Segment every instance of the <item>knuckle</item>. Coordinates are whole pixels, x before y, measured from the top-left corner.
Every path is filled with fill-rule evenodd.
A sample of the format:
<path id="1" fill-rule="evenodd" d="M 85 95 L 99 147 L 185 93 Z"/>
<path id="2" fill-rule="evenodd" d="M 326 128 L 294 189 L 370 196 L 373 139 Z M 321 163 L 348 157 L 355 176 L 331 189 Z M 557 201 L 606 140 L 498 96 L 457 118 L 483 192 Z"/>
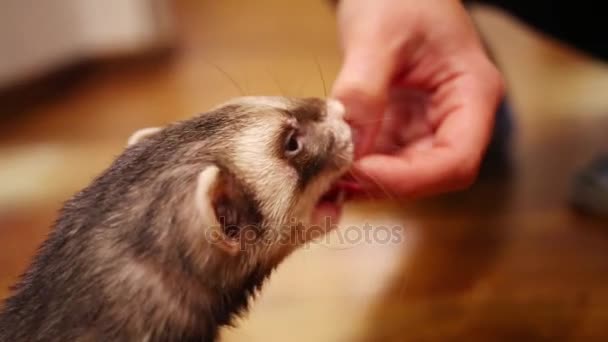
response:
<path id="1" fill-rule="evenodd" d="M 497 98 L 502 98 L 506 90 L 506 83 L 503 75 L 497 67 L 492 63 L 488 60 L 487 77 L 487 82 L 489 87 L 497 96 Z"/>
<path id="2" fill-rule="evenodd" d="M 361 80 L 355 79 L 351 79 L 349 83 L 344 85 L 342 89 L 342 96 L 352 99 L 356 99 L 359 102 L 369 102 L 373 101 L 373 96 L 371 95 L 367 85 Z"/>
<path id="3" fill-rule="evenodd" d="M 358 120 L 370 115 L 379 115 L 382 108 L 385 102 L 383 98 L 367 87 L 358 83 L 351 83 L 346 87 L 337 92 L 334 97 L 342 102 L 346 108 L 345 120 L 349 121 Z"/>
<path id="4" fill-rule="evenodd" d="M 506 83 L 503 75 L 499 70 L 494 67 L 493 69 L 494 71 L 494 76 L 493 74 L 494 82 L 494 86 L 498 95 L 499 99 L 500 98 L 505 94 L 506 88 Z"/>
<path id="5" fill-rule="evenodd" d="M 453 178 L 452 176 L 454 187 L 457 189 L 465 189 L 473 185 L 477 177 L 479 169 L 479 162 L 472 160 L 463 160 L 456 164 L 453 170 Z"/>

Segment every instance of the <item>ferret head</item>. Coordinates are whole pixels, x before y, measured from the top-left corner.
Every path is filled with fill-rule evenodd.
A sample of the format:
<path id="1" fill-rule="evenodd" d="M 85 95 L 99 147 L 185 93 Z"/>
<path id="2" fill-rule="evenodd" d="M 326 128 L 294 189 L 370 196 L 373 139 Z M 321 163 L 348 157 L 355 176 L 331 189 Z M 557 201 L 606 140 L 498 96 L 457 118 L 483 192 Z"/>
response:
<path id="1" fill-rule="evenodd" d="M 170 183 L 164 188 L 169 192 L 180 192 L 180 209 L 190 218 L 183 230 L 193 242 L 204 238 L 222 256 L 226 257 L 242 254 L 253 261 L 275 263 L 300 244 L 329 229 L 326 222 L 319 222 L 319 213 L 334 217 L 340 206 L 339 199 L 325 196 L 335 182 L 350 166 L 354 154 L 350 129 L 343 119 L 344 108 L 337 100 L 299 99 L 276 97 L 244 97 L 233 100 L 197 117 L 164 128 L 145 129 L 135 133 L 129 141 L 131 151 L 153 149 L 147 153 L 152 158 L 162 154 L 163 171 L 151 177 Z"/>

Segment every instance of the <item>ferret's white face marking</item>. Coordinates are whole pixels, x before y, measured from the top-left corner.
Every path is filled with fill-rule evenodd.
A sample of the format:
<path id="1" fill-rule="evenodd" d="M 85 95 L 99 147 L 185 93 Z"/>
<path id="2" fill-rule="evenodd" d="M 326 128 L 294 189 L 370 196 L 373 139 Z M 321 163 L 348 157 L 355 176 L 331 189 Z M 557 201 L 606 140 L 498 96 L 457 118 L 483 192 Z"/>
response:
<path id="1" fill-rule="evenodd" d="M 233 100 L 224 105 L 237 106 L 251 117 L 260 119 L 253 120 L 234 136 L 231 144 L 234 148 L 233 162 L 244 182 L 252 189 L 259 204 L 262 216 L 277 226 L 283 225 L 288 222 L 297 222 L 307 225 L 314 209 L 322 195 L 327 192 L 334 181 L 349 167 L 353 157 L 353 148 L 350 128 L 343 119 L 344 107 L 338 100 L 302 99 L 291 99 L 279 97 L 245 97 Z M 295 153 L 285 149 L 298 147 Z M 290 142 L 295 145 L 291 147 L 287 146 Z"/>
<path id="2" fill-rule="evenodd" d="M 236 158 L 235 163 L 243 172 L 246 177 L 246 182 L 250 184 L 260 201 L 262 214 L 274 221 L 280 221 L 291 205 L 292 195 L 295 191 L 297 174 L 295 170 L 281 160 L 277 158 L 269 146 L 273 146 L 280 137 L 279 133 L 283 122 L 279 117 L 273 116 L 262 124 L 250 126 L 240 134 L 235 145 Z"/>
<path id="3" fill-rule="evenodd" d="M 336 203 L 332 199 L 324 198 L 336 180 L 349 168 L 353 158 L 353 147 L 350 128 L 343 119 L 344 107 L 336 100 L 296 99 L 277 97 L 245 97 L 230 101 L 205 114 L 173 124 L 161 130 L 144 130 L 135 135 L 127 152 L 134 164 L 116 166 L 133 172 L 129 176 L 140 183 L 129 194 L 142 207 L 130 208 L 129 219 L 150 220 L 159 233 L 154 236 L 160 241 L 172 241 L 181 248 L 175 252 L 178 257 L 189 256 L 193 269 L 205 267 L 205 274 L 215 274 L 216 278 L 208 280 L 221 288 L 242 286 L 242 280 L 267 273 L 291 251 L 311 238 L 311 216 Z"/>
<path id="4" fill-rule="evenodd" d="M 337 119 L 343 119 L 345 112 L 345 108 L 343 104 L 339 101 L 334 99 L 329 99 L 327 102 L 327 112 L 330 117 Z"/>
<path id="5" fill-rule="evenodd" d="M 253 227 L 257 238 L 266 239 L 260 244 L 251 243 L 246 246 L 264 251 L 256 254 L 275 258 L 281 253 L 277 249 L 277 240 L 287 238 L 310 227 L 310 219 L 319 207 L 321 198 L 341 175 L 349 168 L 353 158 L 353 147 L 350 128 L 343 119 L 344 107 L 338 100 L 304 99 L 277 97 L 244 97 L 232 100 L 219 106 L 207 113 L 162 129 L 148 129 L 136 133 L 130 141 L 133 153 L 147 153 L 149 174 L 154 175 L 154 182 L 147 182 L 160 191 L 169 188 L 176 197 L 181 195 L 185 186 L 193 185 L 185 198 L 192 199 L 183 216 L 190 222 L 186 240 L 197 240 L 203 226 L 219 224 L 219 233 L 226 235 L 225 249 L 232 250 L 233 244 L 239 242 L 243 227 Z M 335 203 L 325 198 L 323 202 L 324 207 Z M 187 215 L 193 210 L 206 215 Z M 305 241 L 299 240 L 290 249 Z M 210 255 L 203 253 L 203 259 Z"/>

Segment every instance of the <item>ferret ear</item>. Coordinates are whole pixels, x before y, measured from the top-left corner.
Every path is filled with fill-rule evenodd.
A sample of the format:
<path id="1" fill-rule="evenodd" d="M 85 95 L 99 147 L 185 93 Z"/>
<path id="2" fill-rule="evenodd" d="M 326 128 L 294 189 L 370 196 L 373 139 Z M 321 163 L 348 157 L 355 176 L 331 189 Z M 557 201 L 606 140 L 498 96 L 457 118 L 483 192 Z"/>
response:
<path id="1" fill-rule="evenodd" d="M 130 146 L 138 142 L 143 139 L 152 135 L 163 129 L 159 127 L 148 127 L 150 128 L 146 128 L 140 129 L 133 133 L 129 138 L 126 146 Z"/>
<path id="2" fill-rule="evenodd" d="M 219 168 L 215 165 L 211 165 L 199 173 L 195 195 L 196 207 L 202 218 L 206 236 L 213 245 L 233 256 L 238 254 L 240 246 L 239 242 L 235 237 L 230 235 L 230 233 L 226 228 L 226 218 L 218 216 L 218 210 L 224 205 L 223 201 L 225 192 L 226 182 Z"/>

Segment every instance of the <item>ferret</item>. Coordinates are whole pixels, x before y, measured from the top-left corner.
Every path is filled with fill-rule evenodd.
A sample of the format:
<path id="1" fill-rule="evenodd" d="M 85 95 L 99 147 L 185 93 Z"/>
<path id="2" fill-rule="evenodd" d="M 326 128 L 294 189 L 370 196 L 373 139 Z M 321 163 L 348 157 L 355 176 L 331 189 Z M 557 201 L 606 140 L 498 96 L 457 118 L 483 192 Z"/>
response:
<path id="1" fill-rule="evenodd" d="M 313 98 L 244 97 L 232 100 L 201 115 L 160 128 L 147 128 L 133 134 L 124 152 L 91 184 L 65 203 L 52 230 L 7 300 L 0 315 L 0 341 L 215 341 L 220 327 L 227 325 L 246 311 L 249 303 L 278 264 L 297 247 L 310 240 L 312 231 L 324 233 L 332 227 L 315 224 L 320 214 L 336 217 L 340 207 L 340 195 L 326 196 L 352 163 L 353 147 L 350 128 L 343 118 L 344 108 L 339 101 Z"/>

